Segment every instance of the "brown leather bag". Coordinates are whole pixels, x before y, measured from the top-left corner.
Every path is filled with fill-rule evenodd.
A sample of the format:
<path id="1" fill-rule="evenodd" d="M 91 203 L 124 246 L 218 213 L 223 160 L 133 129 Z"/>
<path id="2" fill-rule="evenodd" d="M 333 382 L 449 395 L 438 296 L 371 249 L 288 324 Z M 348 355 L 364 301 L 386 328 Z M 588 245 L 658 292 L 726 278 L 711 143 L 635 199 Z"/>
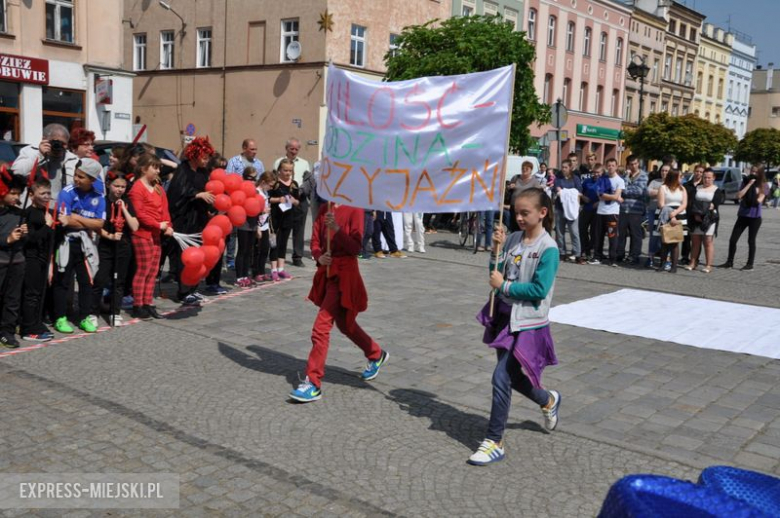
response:
<path id="1" fill-rule="evenodd" d="M 663 244 L 674 244 L 683 242 L 684 239 L 683 226 L 682 224 L 672 225 L 668 223 L 661 226 L 661 240 Z"/>

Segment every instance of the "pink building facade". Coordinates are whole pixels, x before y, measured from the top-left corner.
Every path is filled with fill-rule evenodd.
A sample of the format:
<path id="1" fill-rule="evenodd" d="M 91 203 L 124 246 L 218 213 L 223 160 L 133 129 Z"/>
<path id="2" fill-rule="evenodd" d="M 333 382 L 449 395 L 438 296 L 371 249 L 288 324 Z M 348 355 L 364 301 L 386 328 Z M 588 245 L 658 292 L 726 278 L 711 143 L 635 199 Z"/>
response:
<path id="1" fill-rule="evenodd" d="M 582 163 L 588 153 L 595 153 L 600 163 L 609 158 L 618 158 L 621 150 L 621 128 L 628 59 L 631 10 L 622 3 L 609 0 L 528 0 L 525 5 L 524 22 L 529 40 L 536 46 L 535 87 L 541 101 L 551 105 L 561 98 L 570 115 L 563 129 L 569 135 L 562 145 L 562 156 L 576 151 Z M 550 142 L 548 155 L 550 165 L 557 168 L 559 163 L 557 142 Z M 541 138 L 554 128 L 547 126 L 531 128 L 532 136 Z"/>

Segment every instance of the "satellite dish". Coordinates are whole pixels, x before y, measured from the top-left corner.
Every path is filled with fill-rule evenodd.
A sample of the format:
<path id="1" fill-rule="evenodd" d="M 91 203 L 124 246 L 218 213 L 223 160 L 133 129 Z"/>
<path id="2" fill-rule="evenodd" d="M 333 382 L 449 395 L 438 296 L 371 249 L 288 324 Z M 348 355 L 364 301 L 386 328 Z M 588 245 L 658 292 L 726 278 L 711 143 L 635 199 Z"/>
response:
<path id="1" fill-rule="evenodd" d="M 302 50 L 300 43 L 297 41 L 293 41 L 288 44 L 286 51 L 286 55 L 289 60 L 293 61 L 297 61 L 300 57 Z"/>

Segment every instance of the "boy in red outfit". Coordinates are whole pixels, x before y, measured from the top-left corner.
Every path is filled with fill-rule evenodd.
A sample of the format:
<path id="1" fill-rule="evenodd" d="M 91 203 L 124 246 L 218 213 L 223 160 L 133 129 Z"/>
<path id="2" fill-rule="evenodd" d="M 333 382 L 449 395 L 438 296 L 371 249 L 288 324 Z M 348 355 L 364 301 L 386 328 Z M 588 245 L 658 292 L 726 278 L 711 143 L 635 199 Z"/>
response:
<path id="1" fill-rule="evenodd" d="M 311 244 L 312 255 L 318 266 L 308 298 L 320 308 L 312 330 L 312 348 L 308 361 L 305 380 L 289 397 L 300 402 L 310 402 L 322 398 L 321 385 L 330 339 L 330 333 L 335 322 L 340 331 L 361 348 L 368 360 L 367 365 L 361 376 L 366 381 L 376 378 L 380 369 L 390 356 L 356 323 L 357 314 L 367 309 L 368 300 L 366 290 L 359 272 L 357 256 L 361 252 L 364 216 L 364 210 L 331 203 L 322 206 L 313 225 Z M 326 252 L 328 237 L 330 233 L 330 250 Z"/>

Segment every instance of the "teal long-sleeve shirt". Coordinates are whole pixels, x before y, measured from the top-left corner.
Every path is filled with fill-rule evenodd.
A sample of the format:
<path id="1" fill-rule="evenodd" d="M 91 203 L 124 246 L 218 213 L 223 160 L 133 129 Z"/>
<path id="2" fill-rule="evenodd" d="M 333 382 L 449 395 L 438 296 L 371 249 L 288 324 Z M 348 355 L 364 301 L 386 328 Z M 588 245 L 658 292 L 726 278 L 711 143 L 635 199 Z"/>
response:
<path id="1" fill-rule="evenodd" d="M 518 300 L 535 301 L 543 300 L 552 289 L 559 265 L 559 253 L 557 248 L 549 248 L 542 253 L 535 271 L 530 282 L 512 281 L 505 281 L 502 287 L 499 291 L 507 297 Z M 504 272 L 504 265 L 501 261 L 498 266 L 498 271 Z M 495 263 L 491 259 L 491 272 Z"/>

